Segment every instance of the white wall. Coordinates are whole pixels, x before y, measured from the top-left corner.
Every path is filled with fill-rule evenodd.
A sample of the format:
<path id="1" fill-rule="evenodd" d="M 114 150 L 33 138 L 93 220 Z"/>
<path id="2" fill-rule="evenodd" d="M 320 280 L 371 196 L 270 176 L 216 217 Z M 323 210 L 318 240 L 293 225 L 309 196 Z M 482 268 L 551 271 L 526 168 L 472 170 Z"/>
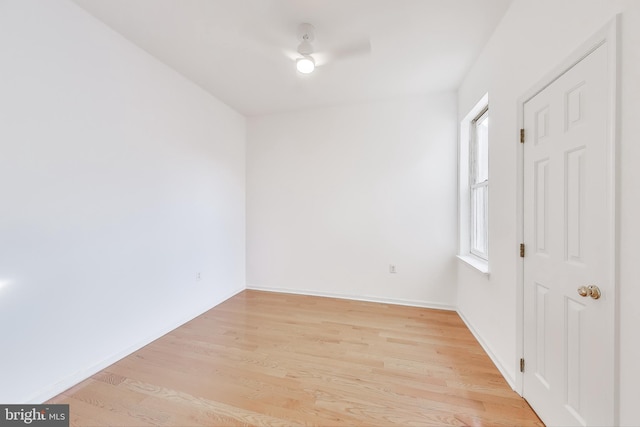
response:
<path id="1" fill-rule="evenodd" d="M 453 307 L 455 299 L 456 203 L 456 100 L 453 92 L 391 101 L 337 107 L 252 118 L 248 119 L 247 165 L 247 282 L 249 287 L 441 307 Z M 397 266 L 397 274 L 389 274 L 389 263 Z"/>
<path id="2" fill-rule="evenodd" d="M 637 386 L 640 382 L 640 341 L 637 329 L 640 319 L 636 306 L 640 300 L 639 267 L 640 249 L 636 243 L 640 235 L 640 201 L 636 184 L 640 181 L 640 149 L 637 136 L 640 132 L 640 95 L 638 81 L 640 71 L 640 2 L 632 0 L 515 0 L 488 44 L 459 89 L 459 118 L 463 116 L 485 92 L 489 92 L 491 113 L 490 163 L 491 167 L 490 230 L 491 277 L 487 278 L 463 265 L 458 266 L 458 305 L 460 311 L 496 357 L 513 382 L 516 372 L 516 324 L 517 244 L 516 213 L 517 99 L 617 14 L 622 11 L 621 136 L 620 155 L 620 246 L 619 287 L 621 296 L 620 317 L 620 379 L 620 422 L 624 425 L 637 425 L 640 420 L 636 408 L 638 400 Z"/>
<path id="3" fill-rule="evenodd" d="M 0 5 L 0 357 L 0 403 L 41 402 L 139 346 L 222 301 L 245 286 L 245 119 L 188 81 L 119 36 L 67 0 L 1 0 Z M 196 272 L 202 272 L 202 281 L 195 281 Z"/>

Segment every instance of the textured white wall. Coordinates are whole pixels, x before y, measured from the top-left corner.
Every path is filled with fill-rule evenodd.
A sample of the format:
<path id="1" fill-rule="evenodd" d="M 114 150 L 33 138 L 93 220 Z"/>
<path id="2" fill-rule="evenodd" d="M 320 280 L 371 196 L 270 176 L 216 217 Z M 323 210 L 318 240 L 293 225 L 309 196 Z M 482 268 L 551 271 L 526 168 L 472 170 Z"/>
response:
<path id="1" fill-rule="evenodd" d="M 456 100 L 453 92 L 399 100 L 346 106 L 252 118 L 248 122 L 247 165 L 247 283 L 250 287 L 437 306 L 453 307 L 455 299 L 456 201 Z M 389 263 L 397 266 L 397 274 L 389 274 Z"/>
<path id="2" fill-rule="evenodd" d="M 0 264 L 0 403 L 42 401 L 80 380 L 106 364 L 224 300 L 245 287 L 245 119 L 110 30 L 68 0 L 4 0 L 0 4 Z M 194 280 L 197 272 L 203 273 L 200 281 Z"/>
<path id="3" fill-rule="evenodd" d="M 484 93 L 489 92 L 491 113 L 490 163 L 491 167 L 490 232 L 491 276 L 488 278 L 462 264 L 458 266 L 458 305 L 460 311 L 489 348 L 512 381 L 516 374 L 516 330 L 517 238 L 516 217 L 517 99 L 546 74 L 551 71 L 593 34 L 614 18 L 616 13 L 622 12 L 621 128 L 619 193 L 620 201 L 619 289 L 621 297 L 620 314 L 620 420 L 623 425 L 638 425 L 640 418 L 637 414 L 637 385 L 640 381 L 640 341 L 637 330 L 640 319 L 636 306 L 640 298 L 638 263 L 640 252 L 636 243 L 639 236 L 640 200 L 636 184 L 640 181 L 640 149 L 636 137 L 640 132 L 640 95 L 638 84 L 640 73 L 640 2 L 631 0 L 515 0 L 458 91 L 460 119 Z"/>

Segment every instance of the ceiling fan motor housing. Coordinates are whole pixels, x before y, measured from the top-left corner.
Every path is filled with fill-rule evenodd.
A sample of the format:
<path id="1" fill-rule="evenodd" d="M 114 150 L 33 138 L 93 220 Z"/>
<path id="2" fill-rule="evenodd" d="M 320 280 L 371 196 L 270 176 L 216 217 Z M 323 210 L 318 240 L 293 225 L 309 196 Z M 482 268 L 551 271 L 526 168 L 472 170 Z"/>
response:
<path id="1" fill-rule="evenodd" d="M 315 29 L 313 25 L 307 23 L 299 24 L 298 31 L 298 37 L 301 41 L 301 42 L 297 49 L 300 54 L 307 56 L 313 53 L 313 47 L 311 43 L 314 39 L 314 31 Z"/>

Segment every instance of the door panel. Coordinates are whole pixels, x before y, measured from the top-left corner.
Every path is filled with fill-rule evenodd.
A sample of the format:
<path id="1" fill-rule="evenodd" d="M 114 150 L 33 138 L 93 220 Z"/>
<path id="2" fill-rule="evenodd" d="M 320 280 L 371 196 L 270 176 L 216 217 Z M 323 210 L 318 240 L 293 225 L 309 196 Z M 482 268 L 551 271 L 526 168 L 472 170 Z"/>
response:
<path id="1" fill-rule="evenodd" d="M 608 93 L 608 46 L 603 44 L 524 104 L 524 129 L 528 138 L 524 145 L 524 236 L 526 248 L 530 248 L 524 260 L 524 355 L 526 366 L 523 381 L 523 394 L 546 424 L 553 425 L 609 425 L 613 423 L 614 369 L 614 293 L 612 251 L 613 201 L 610 164 Z M 599 299 L 578 294 L 578 287 L 596 285 L 603 293 Z"/>

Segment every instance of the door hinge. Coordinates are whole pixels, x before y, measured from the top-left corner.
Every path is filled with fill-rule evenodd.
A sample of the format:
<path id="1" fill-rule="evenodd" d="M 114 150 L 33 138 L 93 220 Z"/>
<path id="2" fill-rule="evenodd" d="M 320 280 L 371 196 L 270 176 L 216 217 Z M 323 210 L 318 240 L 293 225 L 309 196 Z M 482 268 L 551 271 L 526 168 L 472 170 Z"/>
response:
<path id="1" fill-rule="evenodd" d="M 525 363 L 524 358 L 521 358 L 520 361 L 520 372 L 524 372 L 525 367 Z"/>
<path id="2" fill-rule="evenodd" d="M 519 251 L 520 257 L 524 258 L 525 256 L 525 247 L 524 243 L 521 243 L 520 246 L 520 253 Z"/>
<path id="3" fill-rule="evenodd" d="M 525 141 L 525 131 L 524 129 L 520 129 L 520 143 L 524 143 Z"/>

